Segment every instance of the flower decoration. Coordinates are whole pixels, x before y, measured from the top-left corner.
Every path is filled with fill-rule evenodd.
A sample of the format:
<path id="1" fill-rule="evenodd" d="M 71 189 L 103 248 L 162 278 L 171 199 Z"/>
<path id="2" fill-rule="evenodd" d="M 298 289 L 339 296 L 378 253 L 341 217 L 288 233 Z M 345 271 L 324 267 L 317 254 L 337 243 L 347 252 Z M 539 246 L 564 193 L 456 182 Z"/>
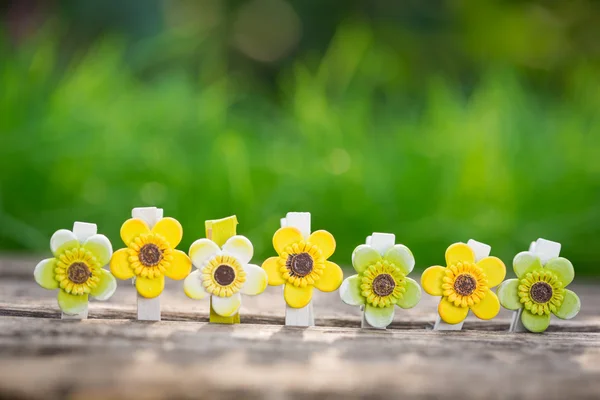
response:
<path id="1" fill-rule="evenodd" d="M 499 286 L 497 292 L 501 305 L 510 310 L 518 310 L 522 308 L 521 321 L 527 330 L 534 332 L 544 332 L 550 324 L 551 313 L 562 319 L 570 319 L 576 316 L 581 306 L 579 297 L 572 291 L 565 288 L 574 280 L 574 268 L 570 261 L 561 257 L 552 258 L 544 265 L 536 254 L 529 252 L 521 252 L 514 257 L 513 266 L 517 279 L 508 279 Z"/>
<path id="2" fill-rule="evenodd" d="M 58 289 L 58 303 L 61 310 L 66 314 L 74 315 L 83 312 L 87 307 L 89 294 L 99 300 L 106 300 L 112 296 L 116 289 L 116 280 L 111 273 L 103 268 L 110 260 L 112 253 L 112 245 L 106 236 L 98 234 L 92 235 L 81 244 L 73 232 L 62 228 L 53 234 L 50 241 L 50 247 L 54 257 L 43 260 L 37 265 L 34 271 L 34 278 L 39 285 L 47 290 Z"/>
<path id="3" fill-rule="evenodd" d="M 241 293 L 249 295 L 256 295 L 262 293 L 267 287 L 267 275 L 263 269 L 258 266 L 249 263 L 253 255 L 253 246 L 249 239 L 240 235 L 230 237 L 221 248 L 213 241 L 208 239 L 199 239 L 190 246 L 189 254 L 193 264 L 197 269 L 184 280 L 184 291 L 189 298 L 196 299 L 202 299 L 210 295 L 212 308 L 219 316 L 230 317 L 237 313 L 241 305 Z"/>
<path id="4" fill-rule="evenodd" d="M 344 280 L 340 289 L 340 297 L 346 304 L 364 307 L 366 321 L 373 327 L 384 328 L 390 324 L 394 317 L 395 305 L 405 309 L 411 308 L 417 305 L 421 297 L 421 289 L 417 282 L 407 276 L 414 268 L 415 260 L 411 252 L 406 246 L 398 244 L 390 248 L 383 256 L 371 246 L 362 244 L 355 249 L 352 256 L 352 264 L 358 274 L 349 277 Z"/>
<path id="5" fill-rule="evenodd" d="M 183 232 L 181 224 L 173 218 L 161 218 L 151 230 L 141 218 L 131 218 L 122 225 L 120 233 L 122 239 L 127 247 L 115 252 L 110 263 L 110 268 L 115 277 L 125 280 L 135 277 L 136 289 L 141 296 L 148 298 L 154 298 L 160 295 L 164 288 L 164 276 L 176 280 L 184 279 L 191 271 L 191 262 L 188 256 L 182 251 L 174 249 L 182 240 Z"/>
<path id="6" fill-rule="evenodd" d="M 298 228 L 290 227 L 279 228 L 273 238 L 273 246 L 279 256 L 268 258 L 261 267 L 267 272 L 269 285 L 277 286 L 285 284 L 284 293 L 284 299 L 289 306 L 295 308 L 302 308 L 309 304 L 312 298 L 313 287 L 325 292 L 332 292 L 339 288 L 343 279 L 343 273 L 339 265 L 327 260 L 335 251 L 336 243 L 333 235 L 324 230 L 319 230 L 312 233 L 306 241 Z"/>
<path id="7" fill-rule="evenodd" d="M 491 288 L 501 283 L 505 277 L 506 271 L 504 263 L 496 257 L 486 257 L 475 263 L 475 252 L 465 243 L 454 243 L 447 249 L 445 255 L 447 267 L 433 266 L 426 269 L 421 278 L 421 284 L 426 293 L 435 296 L 443 296 L 437 308 L 441 319 L 448 324 L 456 324 L 462 322 L 467 316 L 469 309 L 479 318 L 486 320 L 494 318 L 500 310 L 500 304 L 496 294 L 492 292 Z"/>

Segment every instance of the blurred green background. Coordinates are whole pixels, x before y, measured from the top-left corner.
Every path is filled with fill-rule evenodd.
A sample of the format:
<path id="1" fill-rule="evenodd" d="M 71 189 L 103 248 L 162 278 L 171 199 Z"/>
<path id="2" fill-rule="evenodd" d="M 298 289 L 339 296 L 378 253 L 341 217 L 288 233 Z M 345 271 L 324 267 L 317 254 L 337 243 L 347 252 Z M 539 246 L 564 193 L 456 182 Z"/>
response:
<path id="1" fill-rule="evenodd" d="M 118 249 L 122 245 L 117 232 L 133 206 L 157 205 L 182 222 L 185 231 L 182 249 L 204 234 L 204 220 L 237 214 L 240 224 L 237 231 L 254 241 L 256 264 L 274 253 L 270 241 L 286 211 L 311 211 L 314 228 L 333 232 L 339 245 L 333 260 L 348 266 L 352 250 L 373 231 L 390 232 L 413 250 L 419 268 L 442 263 L 447 245 L 472 238 L 492 245 L 492 252 L 510 265 L 513 256 L 539 237 L 559 241 L 580 275 L 599 275 L 596 261 L 600 259 L 600 67 L 600 2 L 588 0 L 556 1 L 424 1 L 354 0 L 48 1 L 0 1 L 0 249 L 5 252 L 47 252 L 50 235 L 59 228 L 71 228 L 74 220 L 95 222 Z"/>

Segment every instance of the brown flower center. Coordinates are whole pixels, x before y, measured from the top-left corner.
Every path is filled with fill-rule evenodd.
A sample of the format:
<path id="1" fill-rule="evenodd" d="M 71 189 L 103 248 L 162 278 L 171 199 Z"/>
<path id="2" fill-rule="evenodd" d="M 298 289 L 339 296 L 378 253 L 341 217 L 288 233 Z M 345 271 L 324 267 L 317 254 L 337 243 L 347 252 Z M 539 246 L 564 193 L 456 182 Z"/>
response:
<path id="1" fill-rule="evenodd" d="M 138 257 L 140 261 L 144 266 L 148 267 L 152 267 L 158 265 L 163 258 L 163 251 L 155 244 L 150 243 L 146 244 L 140 249 Z"/>
<path id="2" fill-rule="evenodd" d="M 373 291 L 379 296 L 383 297 L 391 294 L 396 286 L 396 283 L 392 276 L 388 274 L 381 274 L 377 276 L 373 279 L 372 287 Z"/>
<path id="3" fill-rule="evenodd" d="M 301 253 L 289 255 L 287 260 L 286 265 L 291 272 L 296 276 L 303 277 L 311 273 L 314 265 L 314 261 L 312 257 L 307 253 Z"/>
<path id="4" fill-rule="evenodd" d="M 457 293 L 464 296 L 468 296 L 472 294 L 475 290 L 477 285 L 476 281 L 474 277 L 468 274 L 462 274 L 457 276 L 454 283 L 454 288 Z"/>
<path id="5" fill-rule="evenodd" d="M 548 283 L 539 281 L 533 284 L 530 289 L 530 295 L 533 300 L 538 303 L 546 303 L 552 298 L 553 294 L 553 289 Z"/>
<path id="6" fill-rule="evenodd" d="M 219 285 L 223 286 L 227 286 L 231 284 L 235 279 L 235 275 L 236 277 L 235 271 L 231 266 L 223 264 L 217 267 L 214 273 L 214 278 Z"/>
<path id="7" fill-rule="evenodd" d="M 75 262 L 69 266 L 68 271 L 68 277 L 71 282 L 78 284 L 83 284 L 89 279 L 92 274 L 90 269 L 85 263 L 81 262 Z"/>

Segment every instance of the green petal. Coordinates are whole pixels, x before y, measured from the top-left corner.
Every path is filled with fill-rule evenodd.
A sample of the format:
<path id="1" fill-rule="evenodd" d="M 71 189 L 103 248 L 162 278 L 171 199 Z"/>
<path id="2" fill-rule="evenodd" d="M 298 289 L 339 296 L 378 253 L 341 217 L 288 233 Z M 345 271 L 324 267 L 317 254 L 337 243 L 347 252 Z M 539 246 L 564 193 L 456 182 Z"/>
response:
<path id="1" fill-rule="evenodd" d="M 580 310 L 581 306 L 580 300 L 578 296 L 573 291 L 566 289 L 564 293 L 564 299 L 562 304 L 555 314 L 558 317 L 562 319 L 570 319 L 576 316 Z"/>
<path id="2" fill-rule="evenodd" d="M 521 320 L 526 329 L 532 332 L 537 332 L 535 333 L 543 332 L 547 329 L 550 323 L 550 314 L 542 314 L 544 315 L 533 314 L 524 308 L 521 316 Z"/>
<path id="3" fill-rule="evenodd" d="M 413 255 L 408 247 L 400 244 L 396 244 L 385 253 L 384 258 L 393 263 L 403 271 L 406 276 L 413 270 L 415 264 L 415 260 Z"/>
<path id="4" fill-rule="evenodd" d="M 360 286 L 361 282 L 361 278 L 357 275 L 353 275 L 345 279 L 342 284 L 339 290 L 340 296 L 343 302 L 349 305 L 357 306 L 365 304 L 365 298 L 362 296 Z"/>
<path id="5" fill-rule="evenodd" d="M 518 294 L 519 279 L 508 279 L 500 284 L 497 289 L 496 293 L 499 299 L 501 305 L 505 308 L 511 310 L 517 310 L 523 307 Z"/>
<path id="6" fill-rule="evenodd" d="M 66 250 L 74 248 L 79 246 L 79 242 L 77 238 L 73 232 L 65 229 L 62 229 L 55 232 L 52 236 L 50 242 L 50 246 L 52 253 L 56 256 L 58 256 Z"/>
<path id="7" fill-rule="evenodd" d="M 531 252 L 521 252 L 514 257 L 513 264 L 513 269 L 518 278 L 522 277 L 527 273 L 533 271 L 533 270 L 543 268 L 539 257 Z"/>
<path id="8" fill-rule="evenodd" d="M 365 304 L 365 318 L 368 323 L 372 326 L 378 328 L 384 328 L 391 324 L 393 320 L 394 316 L 394 309 L 393 305 L 384 308 L 374 307 L 369 304 Z"/>
<path id="9" fill-rule="evenodd" d="M 74 315 L 78 314 L 86 310 L 88 303 L 88 294 L 78 295 L 74 295 L 67 293 L 63 290 L 60 290 L 58 294 L 58 303 L 60 308 L 65 314 Z"/>
<path id="10" fill-rule="evenodd" d="M 40 261 L 35 268 L 34 273 L 34 277 L 36 282 L 42 287 L 50 290 L 59 288 L 59 284 L 55 277 L 55 270 L 56 258 L 51 258 Z"/>
<path id="11" fill-rule="evenodd" d="M 407 277 L 406 280 L 406 291 L 403 295 L 402 299 L 399 300 L 397 304 L 400 308 L 406 309 L 415 307 L 419 302 L 421 298 L 421 288 L 416 281 L 412 279 Z"/>
<path id="12" fill-rule="evenodd" d="M 352 263 L 355 270 L 359 273 L 361 273 L 365 271 L 367 267 L 373 264 L 381 259 L 379 252 L 369 245 L 364 244 L 357 246 L 352 255 Z"/>
<path id="13" fill-rule="evenodd" d="M 567 259 L 562 257 L 558 257 L 549 260 L 544 267 L 549 270 L 556 274 L 559 279 L 563 284 L 563 286 L 567 286 L 569 284 L 573 281 L 575 275 L 573 266 L 571 262 Z"/>
<path id="14" fill-rule="evenodd" d="M 98 234 L 90 236 L 84 243 L 83 247 L 92 252 L 99 262 L 101 266 L 107 265 L 110 261 L 113 251 L 111 243 L 107 237 L 103 235 Z"/>
<path id="15" fill-rule="evenodd" d="M 90 293 L 95 299 L 103 301 L 109 299 L 114 293 L 116 291 L 117 285 L 115 277 L 108 271 L 104 269 L 101 269 L 100 280 L 97 284 L 97 287 L 92 289 Z"/>

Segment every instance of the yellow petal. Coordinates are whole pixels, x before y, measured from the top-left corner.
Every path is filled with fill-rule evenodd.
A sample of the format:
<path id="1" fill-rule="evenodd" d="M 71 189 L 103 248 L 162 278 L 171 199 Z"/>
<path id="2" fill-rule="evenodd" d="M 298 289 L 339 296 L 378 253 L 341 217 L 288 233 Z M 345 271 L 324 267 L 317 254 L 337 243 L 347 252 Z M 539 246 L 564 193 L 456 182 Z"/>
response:
<path id="1" fill-rule="evenodd" d="M 495 257 L 486 257 L 481 259 L 477 264 L 483 271 L 486 275 L 488 282 L 487 286 L 490 288 L 494 287 L 500 284 L 504 279 L 506 275 L 506 269 L 505 265 L 499 258 Z"/>
<path id="2" fill-rule="evenodd" d="M 284 227 L 276 231 L 273 238 L 273 244 L 274 248 L 279 255 L 284 251 L 286 247 L 294 243 L 304 240 L 302 235 L 300 231 L 296 228 L 292 227 Z"/>
<path id="3" fill-rule="evenodd" d="M 183 279 L 188 276 L 192 268 L 192 264 L 190 258 L 182 251 L 178 250 L 174 250 L 172 254 L 173 258 L 170 262 L 170 266 L 166 269 L 165 274 L 168 277 L 175 280 L 179 280 Z"/>
<path id="4" fill-rule="evenodd" d="M 475 255 L 473 251 L 467 244 L 463 243 L 455 243 L 448 247 L 445 254 L 446 262 L 448 266 L 449 266 L 458 262 L 475 262 Z"/>
<path id="5" fill-rule="evenodd" d="M 152 232 L 162 236 L 169 244 L 173 248 L 177 247 L 181 241 L 183 234 L 183 229 L 180 223 L 176 219 L 169 217 L 160 219 L 152 229 Z"/>
<path id="6" fill-rule="evenodd" d="M 441 296 L 443 293 L 442 284 L 443 286 L 443 279 L 445 275 L 445 268 L 440 266 L 433 266 L 426 269 L 423 273 L 421 279 L 421 285 L 424 291 L 429 294 L 433 296 Z"/>
<path id="7" fill-rule="evenodd" d="M 216 243 L 209 239 L 203 238 L 195 241 L 190 247 L 189 251 L 189 255 L 193 263 L 196 268 L 201 269 L 215 256 L 221 253 L 219 246 Z"/>
<path id="8" fill-rule="evenodd" d="M 309 238 L 308 242 L 318 247 L 322 252 L 324 258 L 327 259 L 334 253 L 336 247 L 336 243 L 335 239 L 332 234 L 324 230 L 319 230 L 312 233 Z"/>
<path id="9" fill-rule="evenodd" d="M 320 278 L 315 282 L 314 286 L 318 289 L 324 292 L 331 292 L 337 290 L 343 282 L 343 272 L 341 268 L 336 264 L 329 261 L 325 261 L 325 267 L 323 273 Z"/>
<path id="10" fill-rule="evenodd" d="M 273 286 L 277 286 L 282 285 L 285 281 L 282 276 L 279 263 L 278 264 L 279 257 L 269 257 L 262 265 L 262 267 L 266 272 L 268 276 L 268 284 Z"/>
<path id="11" fill-rule="evenodd" d="M 50 243 L 51 250 L 56 257 L 60 256 L 65 250 L 74 248 L 79 246 L 79 242 L 77 238 L 74 233 L 68 230 L 64 229 L 60 229 L 53 234 L 51 238 Z"/>
<path id="12" fill-rule="evenodd" d="M 228 297 L 211 296 L 211 306 L 214 311 L 219 315 L 224 317 L 228 317 L 236 314 L 241 306 L 241 297 L 240 293 L 234 293 L 232 296 Z"/>
<path id="13" fill-rule="evenodd" d="M 500 303 L 495 293 L 488 289 L 483 299 L 478 303 L 471 306 L 471 309 L 475 315 L 479 318 L 484 320 L 488 320 L 494 318 L 499 313 L 500 309 Z"/>
<path id="14" fill-rule="evenodd" d="M 466 317 L 470 308 L 464 307 L 458 307 L 443 297 L 438 306 L 438 312 L 440 316 L 443 321 L 449 324 L 456 324 L 462 322 Z"/>
<path id="15" fill-rule="evenodd" d="M 148 226 L 142 219 L 136 218 L 132 218 L 124 222 L 122 226 L 120 231 L 120 235 L 124 243 L 128 246 L 132 240 L 142 234 L 149 233 L 150 231 Z"/>
<path id="16" fill-rule="evenodd" d="M 205 298 L 208 294 L 205 290 L 202 283 L 202 273 L 200 270 L 196 270 L 189 274 L 184 281 L 184 293 L 189 297 L 193 299 L 201 299 Z"/>
<path id="17" fill-rule="evenodd" d="M 117 278 L 123 280 L 132 278 L 134 275 L 134 273 L 130 266 L 129 259 L 128 249 L 121 249 L 113 253 L 110 263 L 110 270 L 113 275 Z"/>
<path id="18" fill-rule="evenodd" d="M 267 274 L 264 269 L 256 265 L 251 264 L 247 264 L 243 267 L 246 274 L 246 280 L 242 286 L 240 290 L 241 293 L 249 295 L 256 295 L 262 293 L 266 288 L 268 282 L 268 278 Z"/>
<path id="19" fill-rule="evenodd" d="M 296 308 L 300 308 L 304 307 L 311 301 L 313 288 L 311 285 L 304 287 L 297 287 L 289 283 L 285 285 L 284 292 L 284 298 L 287 304 L 291 307 Z"/>
<path id="20" fill-rule="evenodd" d="M 137 276 L 136 281 L 136 286 L 138 293 L 142 296 L 146 298 L 154 298 L 160 295 L 164 288 L 164 277 L 160 276 L 156 278 L 151 279 Z"/>

